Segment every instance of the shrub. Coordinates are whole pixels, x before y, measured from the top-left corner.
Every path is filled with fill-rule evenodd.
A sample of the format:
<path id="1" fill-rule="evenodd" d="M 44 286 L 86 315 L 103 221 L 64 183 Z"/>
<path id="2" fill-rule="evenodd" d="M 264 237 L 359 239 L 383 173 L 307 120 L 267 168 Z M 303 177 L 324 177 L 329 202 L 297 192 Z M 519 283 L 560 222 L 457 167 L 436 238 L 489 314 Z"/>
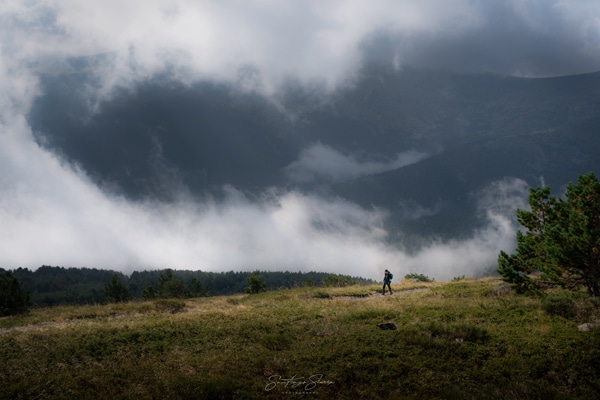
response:
<path id="1" fill-rule="evenodd" d="M 560 316 L 564 318 L 574 318 L 576 315 L 576 305 L 573 299 L 569 297 L 562 295 L 549 295 L 542 298 L 541 303 L 542 308 L 549 314 L 552 315 Z"/>
<path id="2" fill-rule="evenodd" d="M 329 299 L 330 297 L 329 293 L 328 293 L 324 291 L 317 291 L 311 296 L 314 298 Z"/>
<path id="3" fill-rule="evenodd" d="M 406 275 L 405 276 L 406 279 L 411 279 L 416 282 L 433 282 L 436 280 L 423 274 L 411 273 Z"/>
<path id="4" fill-rule="evenodd" d="M 154 302 L 156 311 L 161 312 L 165 312 L 176 313 L 184 311 L 186 305 L 184 301 L 179 300 L 167 299 L 161 299 Z"/>
<path id="5" fill-rule="evenodd" d="M 323 280 L 323 285 L 326 287 L 345 287 L 354 285 L 357 283 L 350 276 L 334 275 L 328 275 Z"/>
<path id="6" fill-rule="evenodd" d="M 448 325 L 435 322 L 430 322 L 425 328 L 429 334 L 430 338 L 448 342 L 449 343 L 460 343 L 464 342 L 481 343 L 487 342 L 490 336 L 487 330 L 473 325 L 460 324 L 456 325 Z"/>
<path id="7" fill-rule="evenodd" d="M 277 333 L 273 334 L 268 334 L 263 337 L 262 342 L 264 346 L 268 349 L 276 351 L 289 350 L 291 345 L 292 339 L 288 334 L 282 333 Z"/>

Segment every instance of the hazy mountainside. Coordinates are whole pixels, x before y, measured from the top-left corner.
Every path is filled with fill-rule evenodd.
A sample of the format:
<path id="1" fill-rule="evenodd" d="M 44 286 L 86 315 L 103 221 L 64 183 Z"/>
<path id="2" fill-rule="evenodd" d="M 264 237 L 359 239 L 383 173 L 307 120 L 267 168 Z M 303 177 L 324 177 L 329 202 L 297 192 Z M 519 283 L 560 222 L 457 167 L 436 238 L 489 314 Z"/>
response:
<path id="1" fill-rule="evenodd" d="M 429 107 L 420 105 L 415 107 L 415 115 L 420 116 L 421 132 L 415 125 L 412 143 L 426 147 L 436 143 L 442 144 L 444 150 L 421 162 L 372 176 L 368 176 L 337 185 L 337 192 L 366 206 L 373 204 L 395 210 L 401 204 L 412 203 L 434 210 L 436 214 L 402 220 L 402 213 L 396 213 L 396 221 L 404 232 L 455 236 L 468 233 L 481 222 L 480 215 L 474 212 L 477 206 L 476 192 L 492 182 L 509 177 L 521 178 L 533 187 L 546 183 L 559 192 L 569 181 L 575 181 L 578 175 L 591 171 L 600 171 L 600 164 L 597 152 L 600 147 L 600 73 L 549 79 L 524 79 L 489 76 L 460 76 L 444 75 L 445 79 L 434 73 L 429 85 L 421 96 L 432 98 L 430 126 L 425 125 L 425 115 L 417 113 Z M 416 82 L 427 80 L 427 74 L 422 72 L 409 72 Z M 444 93 L 443 97 L 427 96 L 431 93 Z M 408 92 L 407 98 L 420 98 Z M 387 87 L 382 84 L 381 91 L 387 92 Z M 376 97 L 394 97 L 390 94 Z M 403 96 L 399 89 L 398 99 Z"/>
<path id="2" fill-rule="evenodd" d="M 559 78 L 541 79 L 526 79 L 487 75 L 462 75 L 431 71 L 404 70 L 396 72 L 391 70 L 373 67 L 364 71 L 361 80 L 356 86 L 337 93 L 326 106 L 310 114 L 306 119 L 311 124 L 307 131 L 317 132 L 315 139 L 330 141 L 333 146 L 342 143 L 349 147 L 356 144 L 367 150 L 385 152 L 395 151 L 407 146 L 437 150 L 441 146 L 450 147 L 469 142 L 550 130 L 597 118 L 600 105 L 600 74 L 592 74 Z"/>
<path id="3" fill-rule="evenodd" d="M 94 177 L 106 184 L 113 185 L 133 197 L 148 196 L 163 196 L 176 189 L 174 181 L 198 192 L 226 184 L 254 189 L 260 189 L 278 182 L 280 171 L 294 155 L 289 143 L 277 139 L 281 131 L 288 129 L 284 117 L 261 97 L 231 91 L 228 87 L 211 83 L 199 84 L 190 88 L 173 82 L 156 82 L 139 86 L 132 91 L 123 90 L 108 102 L 103 103 L 99 112 L 92 115 L 86 108 L 84 96 L 59 77 L 48 80 L 46 94 L 33 109 L 32 120 L 39 134 L 49 145 L 80 165 Z"/>
<path id="4" fill-rule="evenodd" d="M 417 204 L 436 212 L 433 216 L 405 221 L 402 226 L 416 232 L 428 233 L 450 230 L 453 235 L 468 233 L 480 216 L 472 211 L 477 207 L 477 191 L 492 182 L 510 177 L 517 177 L 524 180 L 531 186 L 538 186 L 544 183 L 550 185 L 555 192 L 561 192 L 565 184 L 576 179 L 579 174 L 591 171 L 600 171 L 597 150 L 600 144 L 596 129 L 598 121 L 586 126 L 582 124 L 547 132 L 532 132 L 527 134 L 495 138 L 479 142 L 473 142 L 455 146 L 440 154 L 418 163 L 399 169 L 336 185 L 337 192 L 345 197 L 351 198 L 365 206 L 373 204 L 391 209 L 397 208 L 402 203 Z M 430 224 L 431 232 L 427 228 L 424 223 Z"/>
<path id="5" fill-rule="evenodd" d="M 326 95 L 295 87 L 273 101 L 253 93 L 243 93 L 225 84 L 201 83 L 189 86 L 158 79 L 118 93 L 93 113 L 88 111 L 82 83 L 88 79 L 84 70 L 66 75 L 48 76 L 44 82 L 45 95 L 38 100 L 29 117 L 39 142 L 76 163 L 105 186 L 134 198 L 151 197 L 167 198 L 182 190 L 197 195 L 212 192 L 227 184 L 248 192 L 258 193 L 269 187 L 300 187 L 304 190 L 326 190 L 368 207 L 379 206 L 392 210 L 392 222 L 402 229 L 417 233 L 451 236 L 469 232 L 478 222 L 473 194 L 492 182 L 507 177 L 517 177 L 536 187 L 543 180 L 556 191 L 579 175 L 591 171 L 600 172 L 598 152 L 600 148 L 600 73 L 545 79 L 529 79 L 487 75 L 464 75 L 433 71 L 406 69 L 399 71 L 372 65 L 364 69 L 355 84 Z M 323 145 L 359 163 L 391 160 L 400 153 L 412 150 L 427 153 L 428 157 L 414 164 L 343 181 L 308 180 L 300 183 L 290 180 L 285 168 L 299 160 L 303 151 L 316 144 Z M 408 203 L 429 210 L 420 218 L 403 218 Z"/>

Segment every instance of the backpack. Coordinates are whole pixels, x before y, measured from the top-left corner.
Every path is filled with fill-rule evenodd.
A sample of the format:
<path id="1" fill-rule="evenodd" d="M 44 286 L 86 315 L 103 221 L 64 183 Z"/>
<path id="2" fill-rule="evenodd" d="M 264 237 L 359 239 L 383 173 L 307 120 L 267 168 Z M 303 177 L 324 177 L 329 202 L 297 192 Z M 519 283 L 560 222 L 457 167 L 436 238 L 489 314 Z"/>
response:
<path id="1" fill-rule="evenodd" d="M 390 282 L 393 278 L 393 274 L 390 272 L 388 275 Z"/>

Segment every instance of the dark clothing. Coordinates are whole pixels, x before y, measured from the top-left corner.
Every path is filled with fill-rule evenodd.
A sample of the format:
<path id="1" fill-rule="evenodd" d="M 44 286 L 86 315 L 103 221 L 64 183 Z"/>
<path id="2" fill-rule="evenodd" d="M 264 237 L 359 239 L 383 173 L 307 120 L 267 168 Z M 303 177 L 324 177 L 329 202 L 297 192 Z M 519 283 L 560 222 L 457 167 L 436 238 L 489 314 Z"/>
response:
<path id="1" fill-rule="evenodd" d="M 384 276 L 383 283 L 382 294 L 385 295 L 385 290 L 387 285 L 390 294 L 392 294 L 391 285 L 391 279 L 388 271 L 387 270 Z"/>

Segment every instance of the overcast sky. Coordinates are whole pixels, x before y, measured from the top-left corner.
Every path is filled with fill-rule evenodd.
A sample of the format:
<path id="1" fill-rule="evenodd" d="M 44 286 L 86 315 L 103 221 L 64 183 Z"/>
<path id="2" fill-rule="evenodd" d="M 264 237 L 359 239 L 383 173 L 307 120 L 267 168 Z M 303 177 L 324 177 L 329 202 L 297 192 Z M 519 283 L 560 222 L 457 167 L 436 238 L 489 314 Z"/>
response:
<path id="1" fill-rule="evenodd" d="M 467 242 L 434 243 L 411 258 L 399 249 L 383 245 L 385 210 L 364 210 L 353 204 L 296 193 L 270 193 L 261 203 L 251 202 L 231 187 L 225 203 L 192 200 L 183 196 L 175 203 L 134 202 L 105 194 L 81 171 L 36 144 L 25 117 L 34 99 L 40 95 L 39 76 L 43 72 L 68 71 L 67 58 L 102 54 L 110 55 L 93 68 L 100 84 L 89 88 L 90 103 L 110 96 L 112 88 L 132 85 L 163 71 L 184 82 L 217 79 L 272 95 L 288 80 L 334 89 L 350 81 L 366 60 L 373 59 L 401 67 L 412 66 L 537 77 L 583 73 L 600 70 L 600 3 L 596 0 L 567 1 L 533 0 L 482 1 L 470 0 L 287 1 L 251 0 L 225 1 L 94 0 L 0 1 L 0 267 L 9 268 L 51 265 L 120 269 L 127 272 L 144 268 L 172 268 L 213 270 L 262 269 L 318 270 L 379 278 L 384 268 L 397 266 L 400 272 L 420 271 L 445 279 L 475 271 L 483 262 L 496 259 L 498 246 L 510 246 L 515 229 L 505 217 L 507 210 L 494 202 L 504 197 L 487 197 L 490 227 Z M 423 156 L 399 151 L 397 160 L 383 160 L 362 166 L 350 156 L 344 159 L 351 171 L 367 168 L 377 171 L 391 162 L 395 166 Z M 506 181 L 489 188 L 506 194 L 503 201 L 520 206 L 527 189 L 519 182 Z M 334 150 L 320 145 L 308 150 L 288 172 L 292 175 L 313 156 L 324 153 L 340 157 Z M 315 221 L 332 229 L 318 230 Z M 338 179 L 335 171 L 325 178 Z"/>

